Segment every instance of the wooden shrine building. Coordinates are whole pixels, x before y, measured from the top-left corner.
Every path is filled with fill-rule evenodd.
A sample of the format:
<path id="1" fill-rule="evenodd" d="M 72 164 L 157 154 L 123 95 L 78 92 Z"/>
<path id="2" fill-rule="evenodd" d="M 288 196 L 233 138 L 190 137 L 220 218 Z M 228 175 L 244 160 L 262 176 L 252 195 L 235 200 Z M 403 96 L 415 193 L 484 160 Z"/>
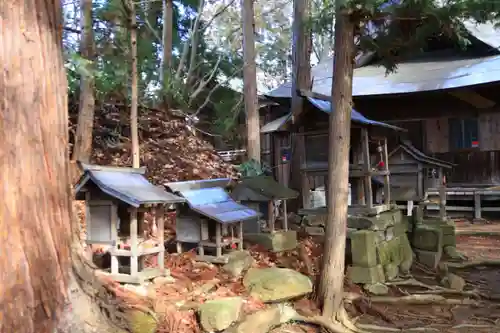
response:
<path id="1" fill-rule="evenodd" d="M 182 243 L 196 244 L 198 251 L 197 260 L 225 264 L 229 260 L 223 251 L 229 249 L 243 249 L 243 223 L 250 221 L 257 221 L 260 215 L 258 212 L 235 202 L 225 190 L 229 186 L 230 178 L 221 179 L 201 180 L 168 183 L 164 185 L 168 191 L 184 198 L 186 203 L 177 207 L 176 222 L 176 231 L 177 251 L 182 253 Z"/>
<path id="2" fill-rule="evenodd" d="M 329 150 L 328 131 L 328 121 L 331 110 L 331 105 L 326 96 L 317 96 L 311 93 L 302 92 L 307 102 L 302 113 L 292 125 L 291 121 L 291 115 L 288 110 L 285 115 L 275 112 L 276 118 L 261 128 L 261 133 L 282 137 L 288 135 L 294 138 L 291 147 L 292 153 L 288 153 L 291 157 L 289 171 L 294 176 L 286 175 L 277 175 L 277 179 L 285 178 L 299 180 L 290 184 L 301 191 L 303 212 L 310 210 L 310 191 L 323 186 L 327 189 L 328 155 Z M 368 119 L 355 110 L 352 110 L 351 139 L 349 179 L 352 190 L 351 204 L 349 208 L 351 213 L 378 213 L 392 209 L 391 202 L 387 140 L 387 134 L 396 131 L 400 132 L 405 130 L 398 127 Z M 377 201 L 375 187 L 380 177 L 382 178 L 383 195 L 381 200 Z M 272 166 L 279 171 L 280 160 L 276 159 Z M 276 150 L 283 154 L 281 147 L 277 146 Z"/>
<path id="3" fill-rule="evenodd" d="M 165 206 L 184 202 L 186 200 L 167 192 L 162 188 L 151 184 L 145 177 L 145 168 L 133 168 L 90 165 L 79 163 L 84 172 L 75 187 L 76 200 L 85 200 L 86 208 L 86 244 L 102 244 L 110 246 L 111 266 L 109 276 L 119 282 L 140 284 L 149 279 L 165 274 L 164 261 L 164 222 Z M 143 229 L 144 213 L 149 213 L 154 217 L 158 230 L 158 238 L 156 244 L 152 247 L 146 246 Z M 142 263 L 145 255 L 158 254 L 158 268 L 144 268 Z M 119 257 L 125 257 L 130 258 L 130 266 L 120 265 Z"/>
<path id="4" fill-rule="evenodd" d="M 299 193 L 277 182 L 272 176 L 261 176 L 245 177 L 239 180 L 235 186 L 231 190 L 231 197 L 236 201 L 261 212 L 266 211 L 266 218 L 267 222 L 264 230 L 261 230 L 260 225 L 247 223 L 248 229 L 244 231 L 256 233 L 263 231 L 274 232 L 277 230 L 275 222 L 279 219 L 281 223 L 279 230 L 288 231 L 287 200 L 298 198 Z M 266 207 L 259 205 L 263 203 Z"/>

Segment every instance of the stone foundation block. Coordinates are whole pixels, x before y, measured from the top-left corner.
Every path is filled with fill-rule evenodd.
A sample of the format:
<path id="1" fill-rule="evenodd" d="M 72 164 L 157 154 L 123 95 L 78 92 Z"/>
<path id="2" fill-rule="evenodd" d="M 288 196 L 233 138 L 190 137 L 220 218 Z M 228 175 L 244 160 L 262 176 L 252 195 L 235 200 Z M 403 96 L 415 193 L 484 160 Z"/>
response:
<path id="1" fill-rule="evenodd" d="M 440 228 L 435 226 L 423 225 L 417 225 L 413 233 L 413 246 L 417 249 L 427 251 L 436 252 L 443 247 L 443 243 L 442 234 Z"/>
<path id="2" fill-rule="evenodd" d="M 325 214 L 322 214 L 318 215 L 307 215 L 303 218 L 302 222 L 304 225 L 315 226 L 325 226 L 326 224 L 327 215 Z"/>
<path id="3" fill-rule="evenodd" d="M 455 233 L 455 225 L 453 221 L 448 221 L 445 223 L 441 224 L 441 230 L 443 235 L 454 235 Z"/>
<path id="4" fill-rule="evenodd" d="M 395 263 L 397 266 L 401 262 L 400 247 L 401 237 L 396 237 L 390 241 L 378 244 L 377 253 L 377 257 L 378 263 L 384 266 L 390 263 Z"/>
<path id="5" fill-rule="evenodd" d="M 448 235 L 443 235 L 443 247 L 452 246 L 456 246 L 456 235 L 454 234 L 450 234 Z"/>
<path id="6" fill-rule="evenodd" d="M 402 219 L 402 215 L 401 210 L 395 208 L 394 210 L 383 212 L 378 215 L 374 216 L 349 216 L 347 223 L 349 228 L 362 229 L 379 230 L 384 231 L 390 226 L 401 223 Z"/>
<path id="7" fill-rule="evenodd" d="M 323 227 L 315 226 L 309 226 L 305 227 L 305 230 L 308 235 L 316 236 L 320 235 L 324 235 L 324 229 Z"/>
<path id="8" fill-rule="evenodd" d="M 358 230 L 360 231 L 353 232 L 350 237 L 351 241 L 352 261 L 355 266 L 367 267 L 371 267 L 377 265 L 376 247 L 377 249 L 377 236 L 375 232 L 367 230 Z"/>
<path id="9" fill-rule="evenodd" d="M 406 275 L 410 273 L 410 270 L 413 263 L 414 258 L 414 254 L 409 241 L 405 234 L 404 236 L 401 236 L 400 241 L 400 252 L 401 262 L 399 266 L 399 269 L 402 275 Z"/>
<path id="10" fill-rule="evenodd" d="M 279 252 L 291 250 L 295 249 L 297 246 L 297 232 L 293 230 L 289 230 L 287 231 L 277 231 L 273 233 L 269 233 L 249 234 L 244 235 L 246 241 L 252 243 L 261 245 L 267 249 L 273 252 Z"/>
<path id="11" fill-rule="evenodd" d="M 372 284 L 380 282 L 385 282 L 385 277 L 383 268 L 380 264 L 376 266 L 367 268 L 368 267 L 351 266 L 348 272 L 348 276 L 353 283 L 366 284 Z"/>
<path id="12" fill-rule="evenodd" d="M 408 231 L 408 227 L 403 221 L 402 223 L 396 224 L 395 224 L 393 228 L 394 228 L 394 234 L 396 237 L 404 234 Z"/>
<path id="13" fill-rule="evenodd" d="M 442 249 L 440 249 L 440 251 L 435 252 L 419 250 L 415 250 L 416 255 L 419 262 L 430 268 L 435 269 L 436 269 L 441 259 L 442 255 Z"/>
<path id="14" fill-rule="evenodd" d="M 389 281 L 396 279 L 398 275 L 399 271 L 399 267 L 398 265 L 393 263 L 389 263 L 383 267 L 386 280 Z"/>

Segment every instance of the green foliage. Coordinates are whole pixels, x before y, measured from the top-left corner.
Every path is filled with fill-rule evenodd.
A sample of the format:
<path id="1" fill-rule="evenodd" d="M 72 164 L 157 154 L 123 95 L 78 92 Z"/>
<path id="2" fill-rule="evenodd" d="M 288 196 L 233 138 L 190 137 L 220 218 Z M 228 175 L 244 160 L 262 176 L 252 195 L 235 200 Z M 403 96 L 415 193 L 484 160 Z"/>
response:
<path id="1" fill-rule="evenodd" d="M 173 30 L 173 52 L 172 67 L 165 73 L 163 82 L 160 82 L 160 68 L 162 49 L 162 1 L 145 0 L 136 3 L 138 41 L 137 45 L 139 80 L 139 103 L 152 106 L 161 101 L 164 96 L 169 96 L 169 105 L 189 113 L 199 113 L 203 116 L 209 109 L 208 117 L 218 116 L 213 128 L 216 133 L 226 133 L 231 132 L 234 107 L 239 97 L 237 93 L 228 88 L 228 78 L 242 77 L 242 56 L 237 52 L 221 49 L 216 45 L 207 43 L 205 36 L 205 26 L 209 17 L 201 20 L 194 65 L 190 61 L 190 51 L 192 53 L 191 28 L 198 14 L 199 0 L 184 0 L 174 1 L 172 26 Z M 80 76 L 85 75 L 94 75 L 97 102 L 106 103 L 112 102 L 127 103 L 130 97 L 130 30 L 127 11 L 122 0 L 102 0 L 94 2 L 93 12 L 96 58 L 91 72 L 88 61 L 79 56 L 79 43 L 75 34 L 65 32 L 64 41 L 70 97 L 78 98 Z M 65 15 L 66 26 L 79 27 L 78 8 L 73 4 L 72 10 Z M 189 46 L 183 67 L 179 68 L 185 44 Z M 192 71 L 187 71 L 192 64 Z"/>
<path id="2" fill-rule="evenodd" d="M 258 176 L 266 174 L 270 172 L 271 170 L 266 166 L 253 159 L 250 160 L 243 163 L 238 166 L 238 172 L 240 172 L 242 176 L 243 177 L 247 177 Z"/>
<path id="3" fill-rule="evenodd" d="M 346 11 L 356 25 L 358 40 L 358 47 L 361 52 L 375 52 L 381 63 L 389 72 L 394 70 L 398 63 L 410 55 L 414 55 L 425 50 L 430 40 L 436 40 L 450 42 L 458 47 L 465 48 L 469 45 L 468 34 L 460 21 L 467 19 L 480 23 L 491 21 L 498 21 L 500 13 L 500 2 L 488 0 L 450 0 L 446 1 L 426 0 L 347 0 L 341 10 Z M 335 6 L 335 0 L 323 0 L 324 10 L 317 12 L 311 20 L 311 26 L 314 31 L 322 33 L 332 29 Z"/>

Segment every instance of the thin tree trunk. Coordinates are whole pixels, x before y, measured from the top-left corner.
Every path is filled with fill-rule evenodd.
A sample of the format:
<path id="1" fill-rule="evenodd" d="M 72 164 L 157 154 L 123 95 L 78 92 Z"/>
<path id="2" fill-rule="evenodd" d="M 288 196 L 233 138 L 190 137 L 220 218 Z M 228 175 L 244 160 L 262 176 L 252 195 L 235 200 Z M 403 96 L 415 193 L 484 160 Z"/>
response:
<path id="1" fill-rule="evenodd" d="M 162 37 L 163 51 L 163 55 L 161 60 L 160 71 L 160 81 L 163 87 L 165 87 L 165 74 L 171 75 L 172 54 L 173 32 L 173 0 L 163 0 L 162 16 L 163 24 Z"/>
<path id="2" fill-rule="evenodd" d="M 348 13 L 341 6 L 337 6 L 335 29 L 335 49 L 332 94 L 332 103 L 333 109 L 330 115 L 329 126 L 329 152 L 328 177 L 328 216 L 325 233 L 323 265 L 320 279 L 319 296 L 323 304 L 323 315 L 327 318 L 335 319 L 342 303 L 344 275 L 347 215 L 349 162 L 350 133 L 351 123 L 353 64 L 355 52 L 354 37 L 354 26 L 350 20 Z"/>
<path id="3" fill-rule="evenodd" d="M 0 1 L 0 96 L 0 299 L 0 332 L 33 333 L 53 333 L 64 306 L 69 276 L 70 258 L 70 193 L 68 162 L 68 137 L 67 86 L 61 50 L 61 37 L 62 15 L 60 1 L 25 0 L 21 1 Z"/>
<path id="4" fill-rule="evenodd" d="M 132 65 L 131 76 L 131 129 L 132 155 L 132 163 L 134 168 L 140 168 L 140 150 L 138 132 L 138 91 L 137 46 L 137 27 L 135 5 L 134 0 L 129 0 L 130 20 L 130 32 L 131 54 L 131 61 Z"/>
<path id="5" fill-rule="evenodd" d="M 255 33 L 254 19 L 253 0 L 242 0 L 243 36 L 244 70 L 243 68 L 244 84 L 244 102 L 246 114 L 247 130 L 247 155 L 249 160 L 254 160 L 260 163 L 261 152 L 260 151 L 260 129 L 257 90 L 255 50 L 254 32 Z"/>
<path id="6" fill-rule="evenodd" d="M 95 53 L 92 12 L 92 0 L 81 0 L 81 24 L 82 36 L 80 46 L 80 52 L 82 57 L 87 61 L 81 75 L 80 86 L 80 96 L 78 120 L 74 144 L 72 159 L 75 161 L 79 160 L 88 163 L 90 159 L 92 151 L 93 127 L 95 102 L 94 93 L 94 72 L 93 74 Z"/>

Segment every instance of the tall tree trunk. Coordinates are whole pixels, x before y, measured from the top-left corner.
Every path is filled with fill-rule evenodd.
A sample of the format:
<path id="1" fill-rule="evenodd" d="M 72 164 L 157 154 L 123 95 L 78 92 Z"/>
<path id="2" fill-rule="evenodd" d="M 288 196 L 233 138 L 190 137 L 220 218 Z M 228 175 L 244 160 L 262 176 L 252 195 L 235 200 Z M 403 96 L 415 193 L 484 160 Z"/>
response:
<path id="1" fill-rule="evenodd" d="M 24 0 L 20 1 L 0 1 L 0 63 L 2 67 L 0 74 L 0 264 L 0 332 L 33 333 L 31 332 L 52 333 L 61 315 L 67 291 L 70 262 L 70 192 L 68 166 L 68 142 L 67 85 L 61 51 L 61 37 L 62 14 L 59 1 Z"/>
<path id="2" fill-rule="evenodd" d="M 103 315 L 105 309 L 116 320 L 120 315 L 117 304 L 104 291 L 103 285 L 96 276 L 95 267 L 84 255 L 79 236 L 79 227 L 72 215 L 71 200 L 72 194 L 69 177 L 67 85 L 62 56 L 62 13 L 59 1 L 25 0 L 12 2 L 0 1 L 0 63 L 4 67 L 0 74 L 0 203 L 0 314 L 0 332 L 31 333 L 92 333 L 96 332 L 123 333 L 123 330 L 110 323 L 109 319 Z"/>
<path id="3" fill-rule="evenodd" d="M 292 98 L 291 102 L 292 120 L 294 123 L 303 111 L 304 107 L 304 99 L 299 90 L 310 90 L 312 85 L 310 63 L 310 51 L 309 46 L 312 41 L 311 31 L 307 23 L 310 18 L 310 0 L 294 0 L 293 5 L 293 24 L 292 28 L 293 32 L 292 49 L 292 89 L 291 94 Z M 302 176 L 304 176 L 301 171 L 301 149 L 293 149 L 293 155 L 291 167 L 291 171 L 286 177 L 291 186 L 296 189 L 301 189 Z M 295 135 L 293 145 L 298 148 L 300 144 L 299 142 L 300 138 Z M 299 205 L 302 203 L 292 201 L 290 206 Z"/>
<path id="4" fill-rule="evenodd" d="M 347 216 L 349 160 L 352 96 L 353 66 L 355 53 L 354 36 L 354 27 L 347 12 L 343 6 L 337 5 L 335 26 L 334 63 L 332 93 L 332 110 L 329 120 L 329 146 L 330 150 L 328 164 L 328 215 L 325 234 L 325 239 L 322 271 L 320 277 L 319 296 L 323 304 L 323 315 L 328 318 L 335 318 L 341 306 L 343 294 Z"/>
<path id="5" fill-rule="evenodd" d="M 134 0 L 129 0 L 130 20 L 130 32 L 131 54 L 131 120 L 131 131 L 132 153 L 132 163 L 134 168 L 140 168 L 140 151 L 138 131 L 138 80 L 137 47 L 137 26 L 135 5 Z"/>
<path id="6" fill-rule="evenodd" d="M 163 55 L 161 60 L 160 71 L 160 82 L 165 89 L 165 74 L 171 75 L 172 55 L 173 33 L 173 0 L 163 0 L 162 15 L 163 24 L 162 37 Z"/>
<path id="7" fill-rule="evenodd" d="M 93 29 L 92 8 L 92 0 L 81 0 L 81 24 L 82 36 L 80 44 L 80 51 L 81 55 L 86 61 L 84 70 L 82 71 L 80 85 L 80 96 L 78 120 L 72 158 L 75 161 L 79 160 L 88 163 L 90 159 L 92 151 L 92 138 L 95 102 L 94 93 L 94 72 L 95 46 Z"/>
<path id="8" fill-rule="evenodd" d="M 255 32 L 254 17 L 253 0 L 242 0 L 243 36 L 244 70 L 243 68 L 244 80 L 244 102 L 246 115 L 247 129 L 247 153 L 248 159 L 260 162 L 261 153 L 260 148 L 260 130 L 257 89 L 256 68 L 255 56 L 256 57 L 254 36 Z"/>

